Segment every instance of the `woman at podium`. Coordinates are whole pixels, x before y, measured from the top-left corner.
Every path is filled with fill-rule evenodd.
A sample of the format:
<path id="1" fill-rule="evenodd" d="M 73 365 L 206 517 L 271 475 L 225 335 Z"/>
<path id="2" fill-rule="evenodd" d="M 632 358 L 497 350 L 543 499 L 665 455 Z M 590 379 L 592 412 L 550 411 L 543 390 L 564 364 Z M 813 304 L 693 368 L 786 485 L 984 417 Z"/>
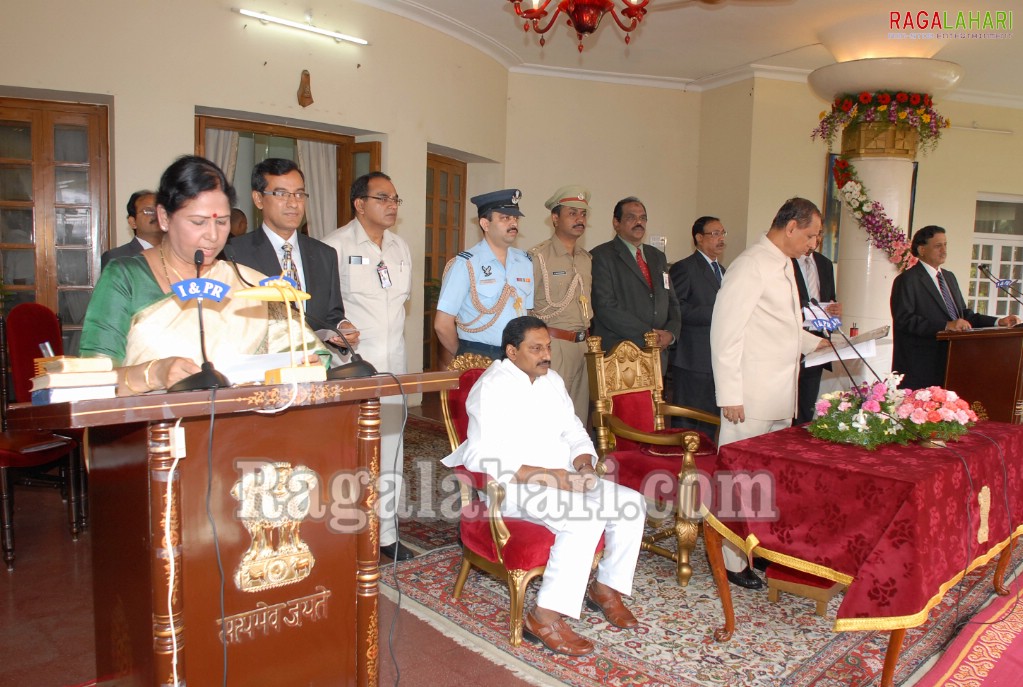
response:
<path id="1" fill-rule="evenodd" d="M 295 347 L 304 339 L 313 351 L 323 346 L 297 315 L 288 319 L 284 304 L 232 297 L 231 292 L 259 282 L 266 277 L 254 270 L 218 258 L 230 234 L 230 212 L 237 194 L 218 166 L 200 156 L 182 156 L 163 173 L 157 195 L 157 219 L 165 236 L 162 243 L 135 256 L 115 259 L 102 271 L 86 313 L 80 347 L 81 356 L 109 356 L 119 372 L 118 395 L 129 395 L 167 388 L 200 371 L 205 357 L 200 340 L 200 325 L 204 327 L 205 351 L 210 361 L 227 360 L 239 354 L 277 353 L 290 350 L 293 333 Z M 199 317 L 199 295 L 202 303 L 202 323 Z"/>

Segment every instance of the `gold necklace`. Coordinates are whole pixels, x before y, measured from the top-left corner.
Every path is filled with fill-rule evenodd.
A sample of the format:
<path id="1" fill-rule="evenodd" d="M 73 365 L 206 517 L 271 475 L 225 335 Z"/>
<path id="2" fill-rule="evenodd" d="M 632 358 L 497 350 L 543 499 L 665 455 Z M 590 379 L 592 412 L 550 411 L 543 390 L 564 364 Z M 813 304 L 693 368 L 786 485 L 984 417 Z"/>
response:
<path id="1" fill-rule="evenodd" d="M 161 243 L 159 247 L 159 251 L 164 272 L 168 284 L 176 283 L 171 280 L 169 270 L 173 272 L 178 279 L 178 281 L 184 281 L 184 279 L 176 269 L 172 266 L 169 267 L 165 258 L 163 244 Z"/>

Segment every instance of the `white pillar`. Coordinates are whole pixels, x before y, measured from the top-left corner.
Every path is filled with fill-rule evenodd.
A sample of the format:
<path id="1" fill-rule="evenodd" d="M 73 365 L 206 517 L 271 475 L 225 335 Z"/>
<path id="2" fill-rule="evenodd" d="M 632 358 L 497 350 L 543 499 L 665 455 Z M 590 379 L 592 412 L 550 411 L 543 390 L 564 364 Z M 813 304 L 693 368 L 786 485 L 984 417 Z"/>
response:
<path id="1" fill-rule="evenodd" d="M 891 323 L 889 302 L 892 282 L 899 272 L 886 253 L 870 244 L 866 232 L 862 229 L 847 207 L 843 205 L 839 231 L 839 252 L 837 293 L 843 306 L 843 321 L 846 330 L 856 323 L 861 333 Z M 854 157 L 849 160 L 857 172 L 859 178 L 871 199 L 882 203 L 886 213 L 897 226 L 904 229 L 908 227 L 912 188 L 913 161 L 904 157 Z M 891 370 L 892 340 L 890 336 L 877 342 L 877 355 L 869 361 L 872 368 L 882 377 Z M 872 375 L 859 363 L 849 369 L 858 380 L 871 379 Z"/>
<path id="2" fill-rule="evenodd" d="M 843 323 L 847 329 L 855 322 L 861 333 L 891 323 L 890 304 L 891 285 L 898 272 L 885 253 L 869 244 L 866 233 L 843 204 L 839 232 L 839 251 L 837 295 L 843 306 Z M 809 76 L 809 85 L 818 96 L 829 102 L 839 95 L 882 90 L 937 94 L 952 89 L 961 77 L 962 68 L 953 63 L 920 57 L 880 57 L 839 62 L 816 70 Z M 871 151 L 843 144 L 851 163 L 871 200 L 879 201 L 896 226 L 908 231 L 909 213 L 911 204 L 914 145 L 900 151 L 882 146 Z M 881 377 L 891 370 L 892 340 L 890 336 L 877 342 L 877 354 L 868 362 Z M 848 367 L 858 381 L 869 380 L 874 376 L 858 362 Z M 831 385 L 846 386 L 838 377 L 845 373 L 837 363 L 830 379 L 826 377 L 821 391 Z"/>

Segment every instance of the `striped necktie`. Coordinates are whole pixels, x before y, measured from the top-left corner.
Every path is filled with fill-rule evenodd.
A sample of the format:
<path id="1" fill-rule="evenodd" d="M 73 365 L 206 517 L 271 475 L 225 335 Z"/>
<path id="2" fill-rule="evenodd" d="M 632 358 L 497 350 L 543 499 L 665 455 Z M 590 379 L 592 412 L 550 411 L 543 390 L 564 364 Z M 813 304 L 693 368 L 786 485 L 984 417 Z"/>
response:
<path id="1" fill-rule="evenodd" d="M 959 319 L 958 310 L 942 275 L 940 268 L 937 272 L 937 280 L 942 297 L 948 314 L 953 321 Z"/>
<path id="2" fill-rule="evenodd" d="M 719 263 L 716 261 L 712 261 L 711 265 L 714 273 L 717 279 L 719 286 L 723 279 L 723 275 Z"/>

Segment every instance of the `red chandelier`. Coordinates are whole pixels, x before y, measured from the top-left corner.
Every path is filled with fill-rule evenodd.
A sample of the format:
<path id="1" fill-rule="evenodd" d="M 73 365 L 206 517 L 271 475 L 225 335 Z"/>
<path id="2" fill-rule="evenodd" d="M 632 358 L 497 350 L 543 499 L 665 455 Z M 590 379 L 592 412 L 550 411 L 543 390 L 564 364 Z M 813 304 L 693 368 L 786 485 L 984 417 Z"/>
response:
<path id="1" fill-rule="evenodd" d="M 507 0 L 513 3 L 517 15 L 527 20 L 522 27 L 526 32 L 531 28 L 538 34 L 543 34 L 550 30 L 558 16 L 564 13 L 568 15 L 568 25 L 575 29 L 579 41 L 578 50 L 583 51 L 583 36 L 594 33 L 605 13 L 609 13 L 619 27 L 626 33 L 625 42 L 630 43 L 629 33 L 634 30 L 647 12 L 645 8 L 650 0 L 620 0 L 624 5 L 620 8 L 616 7 L 615 0 L 559 0 L 554 11 L 546 25 L 540 25 L 548 14 L 547 9 L 553 0 Z M 619 13 L 629 20 L 627 24 L 621 19 Z M 541 35 L 540 46 L 545 45 L 545 40 Z M 527 5 L 524 9 L 523 2 Z"/>

